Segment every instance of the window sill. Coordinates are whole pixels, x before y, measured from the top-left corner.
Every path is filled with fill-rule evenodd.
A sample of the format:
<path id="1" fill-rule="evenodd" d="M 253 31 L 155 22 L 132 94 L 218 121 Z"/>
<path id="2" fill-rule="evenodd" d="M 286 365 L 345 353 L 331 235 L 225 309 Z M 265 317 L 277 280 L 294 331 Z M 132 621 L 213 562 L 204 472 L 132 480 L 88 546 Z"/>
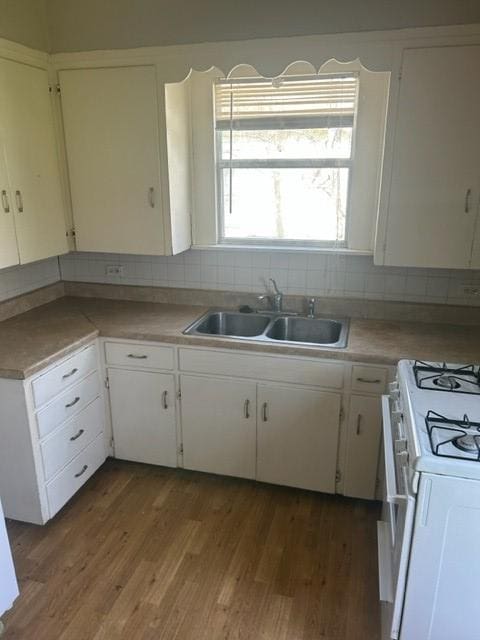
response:
<path id="1" fill-rule="evenodd" d="M 343 247 L 332 247 L 294 246 L 296 245 L 288 246 L 263 245 L 251 244 L 209 244 L 205 245 L 192 245 L 191 250 L 207 250 L 230 251 L 263 251 L 297 253 L 316 253 L 333 254 L 354 255 L 373 256 L 373 250 L 360 250 Z"/>

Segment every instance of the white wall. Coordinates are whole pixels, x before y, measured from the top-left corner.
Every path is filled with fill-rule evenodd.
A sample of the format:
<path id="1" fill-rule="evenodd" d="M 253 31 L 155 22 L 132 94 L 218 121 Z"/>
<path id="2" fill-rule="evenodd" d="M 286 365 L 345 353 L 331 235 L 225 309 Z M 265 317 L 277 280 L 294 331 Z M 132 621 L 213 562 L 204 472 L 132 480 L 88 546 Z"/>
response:
<path id="1" fill-rule="evenodd" d="M 51 284 L 60 280 L 60 274 L 58 261 L 57 257 L 33 263 L 26 265 L 18 266 L 0 270 L 0 302 L 13 297 L 23 294 L 38 288 Z"/>
<path id="2" fill-rule="evenodd" d="M 136 285 L 264 292 L 268 278 L 273 277 L 285 293 L 314 296 L 352 297 L 370 299 L 474 305 L 480 305 L 480 297 L 465 295 L 462 289 L 465 284 L 480 287 L 480 272 L 433 269 L 424 269 L 381 267 L 373 266 L 373 257 L 282 251 L 212 250 L 191 250 L 173 257 L 163 257 L 78 253 L 73 253 L 60 258 L 62 279 L 74 281 Z M 124 277 L 106 275 L 107 265 L 124 265 Z"/>

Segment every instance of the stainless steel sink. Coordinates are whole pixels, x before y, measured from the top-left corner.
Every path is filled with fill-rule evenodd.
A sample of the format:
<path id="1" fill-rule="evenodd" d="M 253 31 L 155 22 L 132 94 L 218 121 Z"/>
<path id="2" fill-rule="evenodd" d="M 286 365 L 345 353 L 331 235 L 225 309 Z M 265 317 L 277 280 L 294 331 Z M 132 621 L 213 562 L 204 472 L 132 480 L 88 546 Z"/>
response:
<path id="1" fill-rule="evenodd" d="M 274 343 L 278 342 L 327 348 L 342 348 L 346 346 L 348 335 L 348 320 L 314 318 L 282 313 L 244 313 L 221 310 L 210 310 L 186 329 L 183 333 L 190 335 L 205 335 Z"/>
<path id="2" fill-rule="evenodd" d="M 270 317 L 257 314 L 251 314 L 222 311 L 215 311 L 203 316 L 199 324 L 196 323 L 195 330 L 198 333 L 212 335 L 218 335 L 238 337 L 252 337 L 262 334 L 271 320 Z"/>
<path id="3" fill-rule="evenodd" d="M 346 323 L 341 321 L 318 318 L 292 317 L 277 317 L 271 325 L 266 333 L 266 337 L 276 341 L 303 343 L 325 345 L 334 345 L 340 347 L 345 346 L 346 336 Z"/>

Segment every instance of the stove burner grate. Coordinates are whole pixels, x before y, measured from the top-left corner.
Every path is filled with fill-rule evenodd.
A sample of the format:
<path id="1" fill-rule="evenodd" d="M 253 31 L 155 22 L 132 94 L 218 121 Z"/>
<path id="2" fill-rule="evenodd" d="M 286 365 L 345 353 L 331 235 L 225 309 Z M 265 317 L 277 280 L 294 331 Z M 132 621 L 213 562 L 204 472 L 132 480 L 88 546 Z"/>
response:
<path id="1" fill-rule="evenodd" d="M 450 419 L 434 411 L 429 410 L 425 419 L 428 434 L 432 451 L 436 456 L 458 459 L 465 459 L 475 461 L 480 461 L 480 423 L 470 421 L 467 415 L 464 415 L 462 420 L 458 420 Z M 451 443 L 459 450 L 459 455 L 453 455 L 444 451 L 444 446 Z M 439 437 L 439 441 L 436 441 L 435 436 Z M 462 452 L 469 455 L 462 455 Z"/>
<path id="2" fill-rule="evenodd" d="M 417 388 L 438 391 L 442 391 L 475 395 L 480 394 L 480 367 L 476 367 L 472 364 L 463 366 L 456 368 L 449 367 L 446 363 L 440 364 L 432 364 L 416 360 L 414 364 L 413 369 Z"/>

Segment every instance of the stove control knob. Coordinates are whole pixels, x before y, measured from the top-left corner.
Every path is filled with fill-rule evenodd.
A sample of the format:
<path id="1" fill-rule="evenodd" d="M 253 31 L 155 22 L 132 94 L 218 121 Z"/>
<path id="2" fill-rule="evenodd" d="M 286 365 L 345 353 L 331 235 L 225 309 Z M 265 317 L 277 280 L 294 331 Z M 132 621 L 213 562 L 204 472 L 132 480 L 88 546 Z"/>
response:
<path id="1" fill-rule="evenodd" d="M 393 401 L 398 400 L 400 395 L 400 391 L 399 391 L 398 387 L 396 388 L 390 388 L 390 396 Z"/>
<path id="2" fill-rule="evenodd" d="M 407 443 L 406 439 L 399 439 L 397 440 L 396 440 L 394 445 L 395 451 L 398 454 L 402 454 L 407 452 Z"/>

